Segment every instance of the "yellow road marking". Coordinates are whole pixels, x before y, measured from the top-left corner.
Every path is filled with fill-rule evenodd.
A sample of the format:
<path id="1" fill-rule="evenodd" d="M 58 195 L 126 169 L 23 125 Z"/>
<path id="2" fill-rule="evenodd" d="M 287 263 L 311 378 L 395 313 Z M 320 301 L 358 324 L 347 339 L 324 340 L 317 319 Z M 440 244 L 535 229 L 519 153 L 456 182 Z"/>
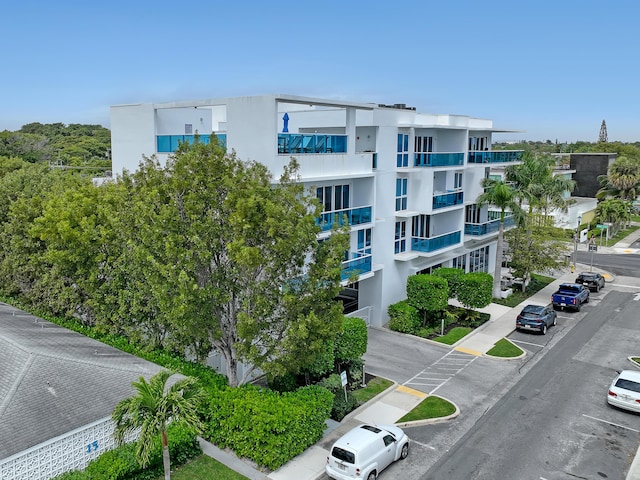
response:
<path id="1" fill-rule="evenodd" d="M 418 397 L 425 397 L 428 395 L 425 393 L 417 390 L 401 385 L 400 385 L 395 389 L 400 392 L 409 394 Z"/>
<path id="2" fill-rule="evenodd" d="M 469 354 L 477 356 L 482 356 L 483 353 L 479 351 L 474 350 L 462 347 L 455 347 L 454 350 Z"/>

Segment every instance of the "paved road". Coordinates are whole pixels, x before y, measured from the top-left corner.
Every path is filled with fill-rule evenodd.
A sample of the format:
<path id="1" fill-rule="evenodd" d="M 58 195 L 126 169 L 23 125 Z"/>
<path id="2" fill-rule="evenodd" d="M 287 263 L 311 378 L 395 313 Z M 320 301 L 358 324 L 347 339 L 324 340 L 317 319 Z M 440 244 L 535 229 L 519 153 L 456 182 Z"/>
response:
<path id="1" fill-rule="evenodd" d="M 609 290 L 598 307 L 592 305 L 579 314 L 573 315 L 580 320 L 564 320 L 564 326 L 570 331 L 554 345 L 551 339 L 546 352 L 490 410 L 478 420 L 468 433 L 425 474 L 422 479 L 537 479 L 557 480 L 581 478 L 623 479 L 640 440 L 640 416 L 608 407 L 604 396 L 615 369 L 628 366 L 626 356 L 636 352 L 640 329 L 635 312 L 637 305 L 632 294 Z"/>

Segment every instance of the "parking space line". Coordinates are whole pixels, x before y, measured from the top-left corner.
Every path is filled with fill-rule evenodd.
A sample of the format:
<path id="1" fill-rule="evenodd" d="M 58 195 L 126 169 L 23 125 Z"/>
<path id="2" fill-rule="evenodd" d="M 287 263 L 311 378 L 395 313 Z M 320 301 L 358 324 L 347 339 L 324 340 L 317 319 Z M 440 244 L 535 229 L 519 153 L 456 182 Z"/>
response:
<path id="1" fill-rule="evenodd" d="M 583 416 L 594 420 L 614 426 L 618 427 L 638 433 L 640 433 L 640 430 L 636 430 L 636 429 L 618 424 L 594 417 L 584 414 L 583 415 Z"/>

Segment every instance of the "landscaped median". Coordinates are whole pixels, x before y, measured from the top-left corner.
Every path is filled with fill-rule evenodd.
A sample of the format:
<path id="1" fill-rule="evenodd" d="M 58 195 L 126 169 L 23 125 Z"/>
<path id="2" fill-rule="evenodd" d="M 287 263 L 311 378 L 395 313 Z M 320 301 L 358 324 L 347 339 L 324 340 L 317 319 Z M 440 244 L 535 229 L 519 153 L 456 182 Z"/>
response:
<path id="1" fill-rule="evenodd" d="M 505 338 L 501 338 L 485 355 L 487 356 L 506 359 L 517 359 L 525 356 L 525 352 L 509 340 Z"/>

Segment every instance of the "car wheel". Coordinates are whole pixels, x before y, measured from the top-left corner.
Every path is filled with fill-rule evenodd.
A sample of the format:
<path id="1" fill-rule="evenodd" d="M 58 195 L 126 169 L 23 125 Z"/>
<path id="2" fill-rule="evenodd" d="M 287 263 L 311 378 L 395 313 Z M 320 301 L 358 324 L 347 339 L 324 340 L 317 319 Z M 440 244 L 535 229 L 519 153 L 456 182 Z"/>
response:
<path id="1" fill-rule="evenodd" d="M 555 326 L 557 325 L 557 317 L 554 317 L 552 325 Z"/>
<path id="2" fill-rule="evenodd" d="M 601 288 L 599 284 L 597 285 L 596 286 L 596 290 L 595 288 L 596 293 L 600 291 L 600 287 Z"/>
<path id="3" fill-rule="evenodd" d="M 575 310 L 578 312 L 580 312 L 581 308 L 581 305 L 583 304 L 579 303 L 578 304 Z"/>
<path id="4" fill-rule="evenodd" d="M 373 471 L 368 475 L 367 480 L 376 480 L 377 476 L 375 471 Z"/>
<path id="5" fill-rule="evenodd" d="M 560 307 L 556 305 L 553 305 L 553 309 L 557 311 L 560 310 Z"/>
<path id="6" fill-rule="evenodd" d="M 406 459 L 407 455 L 408 457 L 409 446 L 407 442 L 402 448 L 401 453 L 401 459 Z"/>
<path id="7" fill-rule="evenodd" d="M 546 335 L 547 331 L 547 327 L 546 324 L 542 327 L 541 332 L 541 334 L 544 335 Z"/>
<path id="8" fill-rule="evenodd" d="M 590 295 L 588 296 L 587 297 L 585 301 L 585 303 L 589 303 L 590 301 Z"/>

